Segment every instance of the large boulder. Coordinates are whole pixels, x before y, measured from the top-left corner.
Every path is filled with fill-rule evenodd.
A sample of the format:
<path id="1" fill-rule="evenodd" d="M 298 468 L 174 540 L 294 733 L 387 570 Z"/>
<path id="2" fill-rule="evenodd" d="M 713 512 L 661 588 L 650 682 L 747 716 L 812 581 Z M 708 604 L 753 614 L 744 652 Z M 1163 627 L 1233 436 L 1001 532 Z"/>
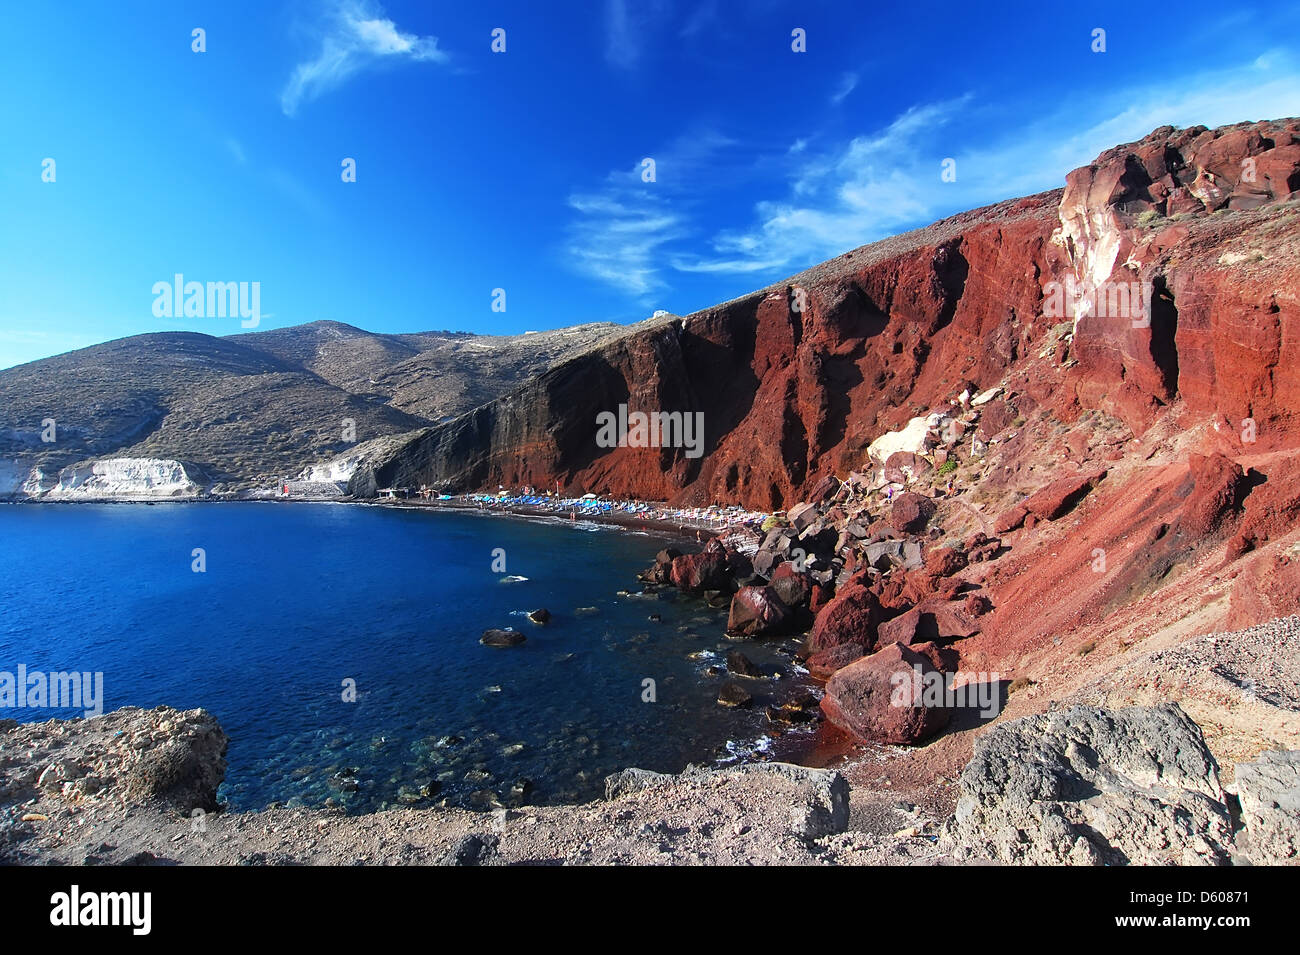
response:
<path id="1" fill-rule="evenodd" d="M 832 723 L 866 741 L 894 744 L 917 744 L 947 726 L 950 714 L 942 699 L 935 700 L 926 688 L 942 682 L 942 676 L 926 656 L 898 644 L 890 645 L 835 672 L 828 682 L 821 704 L 822 710 Z"/>
<path id="2" fill-rule="evenodd" d="M 1225 864 L 1233 830 L 1215 764 L 1197 725 L 1174 703 L 1150 707 L 1129 707 L 1118 711 L 1075 706 L 996 726 L 976 741 L 974 755 L 960 776 L 961 797 L 943 838 L 959 855 L 972 854 L 1015 864 L 1160 865 Z"/>
<path id="3" fill-rule="evenodd" d="M 936 509 L 935 503 L 929 498 L 914 492 L 905 492 L 894 498 L 889 517 L 889 524 L 897 533 L 920 533 L 934 514 Z"/>
<path id="4" fill-rule="evenodd" d="M 670 578 L 673 585 L 683 592 L 692 595 L 700 595 L 706 590 L 730 590 L 731 579 L 725 553 L 718 549 L 707 549 L 701 553 L 685 555 L 676 558 L 672 561 Z"/>
<path id="5" fill-rule="evenodd" d="M 816 521 L 821 516 L 818 508 L 813 503 L 803 502 L 788 510 L 787 518 L 796 531 L 802 532 Z"/>
<path id="6" fill-rule="evenodd" d="M 772 586 L 761 585 L 741 587 L 732 599 L 727 627 L 729 633 L 746 636 L 760 636 L 780 633 L 787 629 L 791 620 L 791 612 Z"/>
<path id="7" fill-rule="evenodd" d="M 1190 536 L 1200 537 L 1212 534 L 1221 529 L 1235 509 L 1245 476 L 1240 466 L 1220 452 L 1209 456 L 1189 454 L 1189 465 L 1194 484 L 1191 492 L 1184 504 L 1177 527 Z"/>
<path id="8" fill-rule="evenodd" d="M 1104 478 L 1106 471 L 1075 475 L 1059 479 L 1050 483 L 1024 500 L 1022 504 L 1027 512 L 1042 520 L 1055 520 L 1069 511 L 1091 490 Z"/>
<path id="9" fill-rule="evenodd" d="M 225 757 L 228 739 L 215 718 L 203 710 L 194 710 L 181 713 L 160 708 L 152 712 L 166 715 L 157 725 L 165 737 L 160 743 L 139 751 L 137 757 L 126 765 L 123 774 L 127 795 L 143 801 L 157 801 L 188 814 L 197 808 L 209 813 L 218 809 L 216 794 L 226 769 Z"/>
<path id="10" fill-rule="evenodd" d="M 878 626 L 882 616 L 881 603 L 875 595 L 860 578 L 849 581 L 819 613 L 807 640 L 807 647 L 813 653 L 843 644 L 856 644 L 868 651 L 875 646 Z"/>
<path id="11" fill-rule="evenodd" d="M 945 642 L 971 637 L 981 629 L 980 625 L 965 608 L 964 601 L 952 601 L 933 598 L 925 600 L 900 615 L 880 624 L 878 628 L 878 642 L 882 645 L 895 642 L 909 646 L 920 643 L 935 641 Z"/>
<path id="12" fill-rule="evenodd" d="M 828 679 L 836 672 L 867 655 L 864 647 L 858 644 L 846 643 L 816 652 L 804 662 L 811 676 L 818 679 Z"/>
<path id="13" fill-rule="evenodd" d="M 1244 847 L 1255 864 L 1275 864 L 1300 865 L 1300 751 L 1265 751 L 1255 761 L 1236 765 L 1235 779 L 1245 832 Z"/>
<path id="14" fill-rule="evenodd" d="M 776 568 L 771 577 L 770 584 L 771 588 L 787 607 L 796 607 L 807 604 L 811 597 L 814 582 L 808 573 L 796 570 L 793 563 L 786 561 Z"/>

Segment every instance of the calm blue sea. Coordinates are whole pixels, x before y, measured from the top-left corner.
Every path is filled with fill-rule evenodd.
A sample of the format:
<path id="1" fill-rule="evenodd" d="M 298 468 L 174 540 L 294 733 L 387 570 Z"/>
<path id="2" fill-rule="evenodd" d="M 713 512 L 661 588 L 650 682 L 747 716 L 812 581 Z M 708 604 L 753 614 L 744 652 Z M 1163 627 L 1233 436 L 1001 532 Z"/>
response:
<path id="1" fill-rule="evenodd" d="M 734 646 L 722 637 L 726 614 L 694 601 L 640 595 L 636 578 L 665 540 L 611 528 L 468 513 L 345 505 L 343 504 L 0 505 L 0 671 L 103 671 L 105 711 L 127 705 L 209 709 L 231 737 L 223 796 L 236 809 L 256 809 L 273 802 L 318 806 L 332 800 L 354 811 L 448 799 L 459 805 L 567 801 L 598 796 L 606 774 L 628 766 L 675 772 L 688 764 L 792 753 L 805 744 L 796 735 L 770 740 L 760 718 L 769 692 L 756 684 L 753 711 L 725 711 L 715 704 L 719 678 L 704 673 Z M 483 648 L 477 640 L 490 627 L 523 629 L 528 643 L 512 649 Z M 755 662 L 791 673 L 777 642 L 743 646 Z M 0 715 L 26 721 L 78 715 L 68 710 L 9 709 Z M 520 614 L 542 606 L 555 614 L 549 627 L 536 627 Z M 205 551 L 206 573 L 192 571 L 194 549 Z M 344 680 L 356 680 L 357 702 L 344 702 Z M 495 548 L 505 550 L 506 573 L 493 572 Z M 656 702 L 643 702 L 645 679 L 654 680 Z"/>

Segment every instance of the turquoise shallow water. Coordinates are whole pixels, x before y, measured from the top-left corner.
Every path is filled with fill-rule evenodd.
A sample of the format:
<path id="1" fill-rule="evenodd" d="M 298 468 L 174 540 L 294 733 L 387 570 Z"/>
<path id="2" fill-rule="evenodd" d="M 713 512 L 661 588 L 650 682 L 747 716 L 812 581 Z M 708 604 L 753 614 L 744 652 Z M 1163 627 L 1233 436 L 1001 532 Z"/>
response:
<path id="1" fill-rule="evenodd" d="M 597 796 L 605 775 L 630 765 L 674 773 L 690 763 L 790 754 L 804 744 L 797 736 L 767 739 L 757 711 L 727 711 L 715 705 L 718 679 L 703 674 L 733 646 L 722 637 L 726 614 L 696 601 L 637 595 L 636 575 L 666 541 L 655 536 L 580 524 L 533 522 L 494 515 L 341 505 L 207 504 L 0 506 L 0 671 L 102 671 L 106 711 L 126 705 L 208 708 L 231 736 L 223 798 L 241 810 L 279 802 L 317 806 L 331 799 L 355 811 L 448 799 L 460 805 L 566 801 Z M 529 637 L 522 647 L 492 650 L 477 643 L 484 628 L 514 626 Z M 790 671 L 778 644 L 746 644 L 744 650 L 759 664 Z M 23 721 L 76 715 L 75 711 L 27 708 L 0 711 Z M 544 606 L 555 615 L 549 627 L 535 627 L 521 613 Z M 784 679 L 771 690 L 754 684 L 758 703 L 791 683 Z M 205 552 L 206 573 L 192 572 L 194 548 Z M 495 548 L 505 551 L 505 574 L 493 571 Z M 345 680 L 355 680 L 356 702 L 344 702 Z M 646 680 L 654 680 L 655 702 L 644 701 Z"/>

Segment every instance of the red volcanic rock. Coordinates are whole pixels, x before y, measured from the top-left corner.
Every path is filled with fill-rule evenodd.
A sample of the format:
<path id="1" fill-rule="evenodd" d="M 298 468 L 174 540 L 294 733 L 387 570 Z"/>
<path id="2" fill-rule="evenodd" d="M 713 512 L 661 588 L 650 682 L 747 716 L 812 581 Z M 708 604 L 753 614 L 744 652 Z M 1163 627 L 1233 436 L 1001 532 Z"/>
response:
<path id="1" fill-rule="evenodd" d="M 1189 463 L 1194 485 L 1179 517 L 1178 528 L 1185 533 L 1200 537 L 1209 535 L 1219 530 L 1226 520 L 1235 510 L 1244 477 L 1241 467 L 1220 452 L 1209 456 L 1189 454 Z"/>
<path id="2" fill-rule="evenodd" d="M 848 643 L 856 644 L 868 650 L 875 645 L 877 627 L 881 617 L 881 608 L 879 599 L 858 577 L 845 585 L 818 615 L 807 642 L 809 650 L 815 652 Z"/>
<path id="3" fill-rule="evenodd" d="M 1247 562 L 1232 584 L 1229 596 L 1229 609 L 1218 629 L 1224 630 L 1239 630 L 1278 618 L 1300 613 L 1300 560 L 1286 553 L 1278 554 L 1262 554 Z"/>
<path id="4" fill-rule="evenodd" d="M 1066 262 L 1074 275 L 1106 294 L 1145 284 L 1152 305 L 1145 316 L 1095 310 L 1075 323 L 1071 352 L 1079 363 L 1067 376 L 1081 404 L 1119 416 L 1140 435 L 1175 395 L 1196 413 L 1224 412 L 1235 422 L 1247 417 L 1279 423 L 1294 418 L 1300 384 L 1291 337 L 1298 306 L 1293 297 L 1275 295 L 1275 289 L 1295 286 L 1299 270 L 1294 255 L 1275 256 L 1267 268 L 1250 268 L 1247 247 L 1268 248 L 1268 240 L 1250 231 L 1266 223 L 1268 209 L 1292 197 L 1300 174 L 1300 124 L 1295 119 L 1220 128 L 1158 129 L 1141 141 L 1106 151 L 1092 164 L 1069 174 L 1060 210 Z M 1261 212 L 1259 218 L 1239 217 L 1231 224 L 1207 214 L 1225 208 Z M 1169 228 L 1143 228 L 1139 219 L 1178 215 L 1184 220 Z"/>
<path id="5" fill-rule="evenodd" d="M 1073 508 L 1105 475 L 1105 470 L 1097 473 L 1078 475 L 1059 479 L 1052 482 L 1029 497 L 1022 504 L 1026 511 L 1040 519 L 1047 520 L 1055 520 Z"/>
<path id="6" fill-rule="evenodd" d="M 809 657 L 805 663 L 811 676 L 818 679 L 827 679 L 837 671 L 866 655 L 866 650 L 859 644 L 846 643 L 817 652 Z"/>
<path id="7" fill-rule="evenodd" d="M 808 501 L 817 504 L 823 504 L 829 501 L 839 492 L 841 485 L 839 480 L 832 474 L 828 474 L 816 483 L 806 497 Z"/>
<path id="8" fill-rule="evenodd" d="M 1028 512 L 1022 503 L 1002 512 L 994 521 L 993 526 L 995 533 L 1004 534 L 1020 527 L 1024 522 Z"/>
<path id="9" fill-rule="evenodd" d="M 731 581 L 725 556 L 720 549 L 711 550 L 707 549 L 701 553 L 685 555 L 675 558 L 671 565 L 671 583 L 684 593 L 698 595 L 707 590 L 722 590 L 729 589 Z"/>
<path id="10" fill-rule="evenodd" d="M 967 555 L 961 550 L 951 547 L 940 547 L 933 549 L 926 555 L 924 569 L 926 573 L 936 577 L 946 577 L 958 572 L 968 565 Z"/>
<path id="11" fill-rule="evenodd" d="M 996 436 L 1009 427 L 1016 417 L 1016 410 L 1005 400 L 993 400 L 981 408 L 981 413 L 976 434 L 982 441 L 987 441 Z"/>
<path id="12" fill-rule="evenodd" d="M 926 685 L 941 676 L 927 656 L 897 644 L 890 644 L 879 651 L 835 672 L 827 684 L 821 707 L 827 718 L 837 726 L 866 741 L 893 744 L 916 744 L 935 734 L 947 725 L 951 713 L 941 705 L 927 705 Z"/>
<path id="13" fill-rule="evenodd" d="M 796 570 L 792 562 L 787 561 L 778 566 L 771 576 L 770 587 L 780 598 L 787 607 L 797 607 L 808 603 L 812 595 L 813 581 L 808 573 Z"/>
<path id="14" fill-rule="evenodd" d="M 959 669 L 960 655 L 955 647 L 947 646 L 932 642 L 918 644 L 912 645 L 910 649 L 926 657 L 936 669 L 943 673 L 952 673 Z"/>
<path id="15" fill-rule="evenodd" d="M 931 499 L 914 492 L 905 492 L 894 498 L 889 517 L 889 524 L 897 533 L 919 533 L 935 513 L 936 507 Z"/>
<path id="16" fill-rule="evenodd" d="M 1300 121 L 1282 120 L 1214 130 L 1160 128 L 1138 143 L 1117 147 L 1069 176 L 1064 191 L 1000 203 L 853 251 L 781 284 L 680 319 L 660 321 L 585 353 L 455 420 L 416 432 L 364 460 L 350 484 L 351 493 L 372 494 L 377 487 L 451 484 L 460 489 L 563 485 L 687 506 L 721 503 L 771 510 L 809 499 L 822 477 L 863 467 L 862 443 L 903 426 L 917 410 L 944 406 L 971 382 L 1017 381 L 1014 408 L 1026 415 L 1030 397 L 1064 422 L 1089 409 L 1120 417 L 1138 436 L 1177 401 L 1190 429 L 1201 417 L 1220 413 L 1236 426 L 1249 417 L 1259 426 L 1256 452 L 1291 447 L 1300 423 L 1300 301 L 1290 291 L 1300 286 L 1300 266 L 1280 202 L 1294 194 L 1300 172 Z M 600 447 L 595 418 L 625 402 L 630 409 L 704 414 L 702 455 L 688 456 L 686 447 Z M 1150 322 L 1127 315 L 1047 315 L 1047 288 L 1068 280 L 1150 288 Z M 1039 354 L 1048 332 L 1062 323 L 1074 326 L 1066 368 Z M 989 429 L 1008 412 L 996 402 L 981 415 Z M 806 308 L 792 310 L 791 285 L 806 290 Z M 1236 205 L 1239 211 L 1215 217 L 1208 210 Z"/>
<path id="17" fill-rule="evenodd" d="M 729 633 L 750 636 L 761 636 L 782 632 L 789 623 L 791 614 L 789 609 L 773 589 L 768 586 L 747 586 L 739 589 L 732 599 L 727 627 Z"/>
<path id="18" fill-rule="evenodd" d="M 802 502 L 790 509 L 787 516 L 791 524 L 796 530 L 801 532 L 813 523 L 820 515 L 816 505 L 809 502 Z"/>
<path id="19" fill-rule="evenodd" d="M 830 603 L 834 596 L 834 591 L 830 586 L 818 583 L 814 584 L 809 604 L 810 611 L 814 614 L 818 614 Z"/>
<path id="20" fill-rule="evenodd" d="M 933 641 L 950 641 L 969 637 L 980 631 L 980 626 L 966 610 L 963 603 L 932 598 L 926 600 L 897 617 L 880 624 L 877 631 L 879 644 L 883 645 L 892 642 L 909 645 Z"/>

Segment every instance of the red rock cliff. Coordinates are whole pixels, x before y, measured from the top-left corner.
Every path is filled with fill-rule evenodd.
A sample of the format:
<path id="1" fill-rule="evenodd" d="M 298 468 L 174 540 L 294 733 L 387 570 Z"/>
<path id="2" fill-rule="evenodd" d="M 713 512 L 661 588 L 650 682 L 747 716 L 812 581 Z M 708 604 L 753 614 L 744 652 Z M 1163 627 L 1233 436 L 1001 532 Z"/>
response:
<path id="1" fill-rule="evenodd" d="M 759 292 L 629 336 L 559 366 L 507 396 L 411 440 L 357 472 L 352 490 L 363 494 L 377 486 L 429 483 L 461 490 L 530 484 L 685 503 L 739 503 L 764 510 L 791 505 L 822 475 L 862 467 L 870 441 L 970 386 L 989 389 L 1050 353 L 1049 371 L 1037 364 L 1022 389 L 1067 421 L 1090 408 L 1113 414 L 1140 436 L 1167 408 L 1181 401 L 1193 414 L 1227 420 L 1234 432 L 1249 417 L 1264 448 L 1294 445 L 1300 402 L 1300 303 L 1300 121 L 1286 120 L 1208 130 L 1160 128 L 1138 143 L 1117 147 L 1067 177 L 1066 189 L 979 209 L 846 254 Z M 701 456 L 677 449 L 597 446 L 597 416 L 622 404 L 632 410 L 703 412 L 704 438 Z M 1148 289 L 1149 308 L 1136 314 L 1114 306 L 1115 292 Z"/>

